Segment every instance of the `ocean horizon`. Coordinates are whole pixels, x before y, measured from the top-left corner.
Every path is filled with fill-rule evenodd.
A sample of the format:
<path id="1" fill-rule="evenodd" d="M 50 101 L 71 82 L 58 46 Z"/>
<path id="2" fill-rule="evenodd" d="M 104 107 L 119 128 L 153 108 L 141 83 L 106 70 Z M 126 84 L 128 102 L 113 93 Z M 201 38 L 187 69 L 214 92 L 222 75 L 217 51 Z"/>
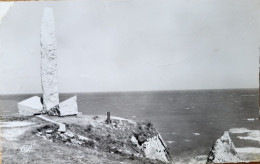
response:
<path id="1" fill-rule="evenodd" d="M 232 128 L 245 128 L 255 130 L 259 129 L 258 116 L 258 88 L 250 89 L 222 89 L 198 90 L 140 91 L 114 92 L 60 93 L 60 101 L 63 101 L 72 96 L 77 95 L 78 99 L 78 107 L 80 112 L 87 115 L 105 115 L 108 110 L 111 115 L 136 120 L 146 120 L 151 122 L 158 130 L 170 149 L 170 154 L 176 158 L 182 158 L 188 156 L 208 155 L 210 149 L 214 143 L 224 132 Z M 0 95 L 0 115 L 7 115 L 18 112 L 17 103 L 34 95 L 41 96 L 41 94 L 20 94 Z M 239 139 L 234 138 L 234 142 L 239 145 Z"/>

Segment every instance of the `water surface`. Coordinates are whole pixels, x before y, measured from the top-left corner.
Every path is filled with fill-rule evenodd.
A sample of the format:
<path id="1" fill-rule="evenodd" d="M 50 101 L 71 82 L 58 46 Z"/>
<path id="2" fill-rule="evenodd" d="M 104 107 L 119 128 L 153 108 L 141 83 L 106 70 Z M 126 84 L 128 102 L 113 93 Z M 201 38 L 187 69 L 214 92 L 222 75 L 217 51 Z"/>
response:
<path id="1" fill-rule="evenodd" d="M 170 148 L 171 154 L 176 157 L 203 155 L 207 155 L 212 145 L 223 133 L 223 132 L 232 128 L 239 128 L 244 127 L 250 129 L 258 129 L 258 120 L 251 120 L 258 117 L 258 89 L 240 89 L 235 90 L 205 90 L 183 91 L 163 91 L 141 92 L 120 92 L 98 93 L 88 93 L 60 94 L 61 102 L 73 95 L 77 95 L 79 109 L 83 114 L 100 115 L 105 115 L 108 110 L 114 116 L 118 116 L 126 118 L 149 120 L 154 124 Z M 32 96 L 33 95 L 2 95 L 0 98 L 0 110 L 1 114 L 5 115 L 18 112 L 16 103 Z M 238 146 L 240 141 L 236 139 Z"/>

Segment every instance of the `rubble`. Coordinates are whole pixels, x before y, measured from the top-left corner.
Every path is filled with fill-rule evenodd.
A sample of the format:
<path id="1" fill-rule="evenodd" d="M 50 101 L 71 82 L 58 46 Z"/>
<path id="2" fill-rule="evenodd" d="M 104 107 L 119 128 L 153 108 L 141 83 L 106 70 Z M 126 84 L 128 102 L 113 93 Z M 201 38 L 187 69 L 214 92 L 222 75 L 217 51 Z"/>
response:
<path id="1" fill-rule="evenodd" d="M 25 100 L 18 103 L 18 110 L 20 115 L 26 116 L 30 116 L 35 114 L 39 114 L 43 111 L 43 107 L 41 102 L 40 100 L 41 98 L 37 96 L 34 96 L 30 98 Z"/>

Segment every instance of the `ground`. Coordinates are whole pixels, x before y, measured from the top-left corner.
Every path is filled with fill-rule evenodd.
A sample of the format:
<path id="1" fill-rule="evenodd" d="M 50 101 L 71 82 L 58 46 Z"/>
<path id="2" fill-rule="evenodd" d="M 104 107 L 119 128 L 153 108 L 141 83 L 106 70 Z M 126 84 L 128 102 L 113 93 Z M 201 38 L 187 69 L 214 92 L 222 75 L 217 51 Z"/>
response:
<path id="1" fill-rule="evenodd" d="M 139 145 L 148 138 L 156 135 L 156 131 L 150 122 L 133 122 L 119 118 L 112 118 L 112 124 L 108 125 L 104 123 L 105 117 L 103 116 L 55 117 L 47 117 L 53 120 L 63 123 L 66 123 L 67 131 L 67 135 L 58 132 L 57 129 L 58 129 L 57 125 L 47 122 L 35 116 L 31 117 L 7 117 L 1 118 L 2 127 L 1 132 L 2 138 L 1 142 L 2 146 L 2 162 L 5 163 L 27 163 L 38 163 L 36 164 L 46 163 L 119 163 L 123 161 L 123 163 L 164 163 L 157 160 L 151 160 L 144 158 L 142 153 L 131 140 L 131 136 L 135 136 Z M 72 138 L 68 137 L 72 134 Z"/>

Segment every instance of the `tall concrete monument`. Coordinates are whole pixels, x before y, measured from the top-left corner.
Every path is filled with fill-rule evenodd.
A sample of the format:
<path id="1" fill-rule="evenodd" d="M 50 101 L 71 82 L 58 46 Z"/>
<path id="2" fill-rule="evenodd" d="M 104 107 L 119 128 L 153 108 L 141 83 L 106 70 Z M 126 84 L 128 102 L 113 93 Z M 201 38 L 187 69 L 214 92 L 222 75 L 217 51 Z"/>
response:
<path id="1" fill-rule="evenodd" d="M 44 11 L 41 28 L 40 40 L 41 48 L 41 78 L 43 94 L 43 109 L 48 112 L 53 108 L 59 104 L 58 82 L 57 69 L 57 62 L 56 47 L 56 43 L 55 28 L 54 23 L 53 10 L 50 8 L 45 8 Z"/>
<path id="2" fill-rule="evenodd" d="M 54 23 L 53 10 L 50 8 L 45 8 L 42 21 L 40 38 L 41 50 L 41 79 L 43 94 L 43 98 L 35 96 L 33 97 L 18 103 L 18 108 L 20 115 L 32 115 L 44 113 L 51 115 L 61 116 L 76 115 L 78 114 L 77 97 L 75 96 L 61 103 L 59 103 L 58 83 L 57 66 L 56 43 L 55 28 Z"/>

